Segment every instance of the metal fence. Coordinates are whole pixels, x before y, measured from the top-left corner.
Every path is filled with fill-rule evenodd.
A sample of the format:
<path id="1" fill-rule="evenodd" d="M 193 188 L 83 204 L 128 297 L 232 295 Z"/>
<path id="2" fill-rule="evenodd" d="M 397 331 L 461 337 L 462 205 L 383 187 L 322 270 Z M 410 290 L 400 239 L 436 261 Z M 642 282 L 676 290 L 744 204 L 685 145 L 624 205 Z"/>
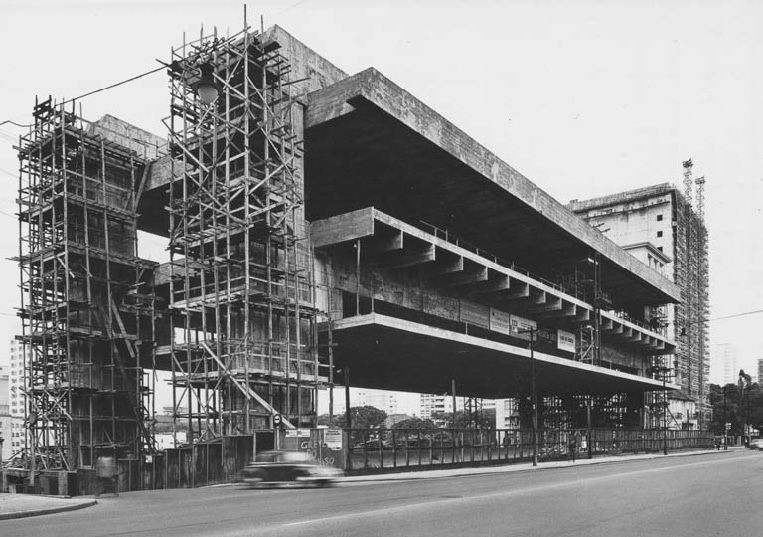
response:
<path id="1" fill-rule="evenodd" d="M 600 455 L 661 451 L 667 446 L 668 450 L 712 448 L 713 436 L 709 433 L 698 431 L 676 431 L 640 430 L 604 429 L 538 430 L 537 448 L 534 447 L 532 430 L 522 429 L 486 430 L 463 429 L 421 430 L 400 429 L 394 430 L 354 429 L 344 431 L 347 446 L 342 467 L 350 473 L 359 473 L 400 469 L 429 469 L 441 466 L 471 466 L 531 461 L 536 450 L 538 460 L 545 461 L 566 459 Z"/>

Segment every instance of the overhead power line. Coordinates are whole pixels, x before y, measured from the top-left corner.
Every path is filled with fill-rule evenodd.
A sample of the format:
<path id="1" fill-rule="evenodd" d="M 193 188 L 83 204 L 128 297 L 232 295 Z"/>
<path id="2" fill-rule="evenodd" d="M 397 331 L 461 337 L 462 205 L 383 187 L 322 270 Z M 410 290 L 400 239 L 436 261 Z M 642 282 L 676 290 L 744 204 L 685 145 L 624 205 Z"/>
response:
<path id="1" fill-rule="evenodd" d="M 107 86 L 96 89 L 66 100 L 61 103 L 61 106 L 77 100 L 82 99 L 91 95 L 114 88 L 119 86 L 136 80 L 159 71 L 165 69 L 164 65 L 132 77 Z M 12 120 L 7 119 L 0 122 L 0 126 L 6 124 L 10 124 L 24 128 L 33 126 L 33 124 L 22 124 Z"/>
<path id="2" fill-rule="evenodd" d="M 708 319 L 708 322 L 713 321 L 721 320 L 738 317 L 761 313 L 763 313 L 763 309 L 758 309 L 760 310 L 756 310 L 745 312 L 739 313 L 721 317 L 714 318 L 712 319 Z"/>

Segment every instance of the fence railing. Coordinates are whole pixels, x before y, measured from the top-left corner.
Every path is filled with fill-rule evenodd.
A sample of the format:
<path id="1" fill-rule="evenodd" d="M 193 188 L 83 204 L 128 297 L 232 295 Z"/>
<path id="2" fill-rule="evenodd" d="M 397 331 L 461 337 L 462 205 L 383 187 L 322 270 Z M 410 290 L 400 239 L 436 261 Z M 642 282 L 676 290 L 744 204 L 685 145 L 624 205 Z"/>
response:
<path id="1" fill-rule="evenodd" d="M 354 429 L 344 432 L 347 440 L 344 468 L 351 472 L 376 471 L 411 468 L 432 468 L 440 466 L 463 466 L 532 461 L 534 450 L 532 429 L 483 430 L 467 429 L 417 430 L 401 429 L 391 430 Z M 710 448 L 714 445 L 712 434 L 699 431 L 667 431 L 667 436 L 662 430 L 580 429 L 558 430 L 538 430 L 537 455 L 540 461 L 564 459 L 599 455 L 661 451 L 667 446 L 668 450 Z"/>

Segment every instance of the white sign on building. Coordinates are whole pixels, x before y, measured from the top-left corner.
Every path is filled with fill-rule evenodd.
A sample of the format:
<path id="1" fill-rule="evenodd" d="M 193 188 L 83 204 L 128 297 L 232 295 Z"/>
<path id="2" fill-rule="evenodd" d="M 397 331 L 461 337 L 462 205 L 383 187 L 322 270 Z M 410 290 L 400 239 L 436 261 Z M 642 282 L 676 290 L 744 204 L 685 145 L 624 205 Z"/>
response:
<path id="1" fill-rule="evenodd" d="M 511 335 L 529 341 L 531 336 L 531 330 L 537 330 L 537 323 L 533 320 L 511 314 L 510 317 Z"/>
<path id="2" fill-rule="evenodd" d="M 559 329 L 557 332 L 557 348 L 560 350 L 573 353 L 576 352 L 576 338 L 575 334 Z"/>
<path id="3" fill-rule="evenodd" d="M 503 311 L 494 308 L 490 308 L 490 329 L 494 331 L 506 334 L 511 336 L 511 315 Z"/>

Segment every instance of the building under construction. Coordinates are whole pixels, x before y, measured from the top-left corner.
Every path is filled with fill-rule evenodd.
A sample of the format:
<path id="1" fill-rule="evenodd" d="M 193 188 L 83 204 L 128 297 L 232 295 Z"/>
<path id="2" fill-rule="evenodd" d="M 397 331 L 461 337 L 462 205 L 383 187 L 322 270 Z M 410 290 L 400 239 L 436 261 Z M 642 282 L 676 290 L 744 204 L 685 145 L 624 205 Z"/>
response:
<path id="1" fill-rule="evenodd" d="M 249 29 L 233 36 L 208 35 L 179 46 L 166 63 L 170 86 L 167 142 L 115 119 L 86 123 L 71 103 L 40 102 L 34 108 L 34 125 L 20 141 L 20 254 L 23 331 L 21 339 L 32 355 L 26 366 L 26 402 L 34 464 L 71 469 L 89 467 L 103 451 L 132 460 L 153 452 L 155 372 L 167 372 L 172 389 L 173 428 L 186 430 L 191 444 L 277 427 L 302 427 L 316 424 L 316 398 L 336 384 L 424 393 L 447 393 L 475 399 L 515 398 L 522 409 L 531 391 L 530 370 L 537 371 L 537 388 L 554 423 L 572 424 L 586 407 L 617 427 L 644 427 L 650 422 L 644 412 L 648 393 L 676 388 L 654 372 L 677 349 L 674 337 L 650 323 L 650 312 L 681 300 L 679 285 L 615 244 L 429 107 L 373 69 L 349 76 L 278 27 L 262 33 Z M 163 237 L 171 259 L 160 265 L 137 256 L 138 230 Z"/>
<path id="2" fill-rule="evenodd" d="M 103 133 L 110 120 L 89 124 L 64 105 L 56 106 L 49 99 L 35 104 L 33 128 L 21 141 L 19 202 L 22 340 L 29 360 L 25 367 L 25 389 L 30 447 L 39 455 L 41 465 L 71 469 L 92 464 L 96 455 L 105 447 L 123 456 L 152 450 L 152 437 L 147 425 L 153 388 L 145 373 L 155 361 L 157 306 L 153 277 L 157 264 L 137 258 L 137 238 L 139 185 L 146 180 L 150 160 L 156 156 L 156 148 L 147 134 L 139 152 L 109 140 Z"/>
<path id="3" fill-rule="evenodd" d="M 710 417 L 704 416 L 709 368 L 708 328 L 709 300 L 708 243 L 704 219 L 704 177 L 693 179 L 692 174 L 692 163 L 690 159 L 683 164 L 685 187 L 683 191 L 671 184 L 662 184 L 584 201 L 572 201 L 569 207 L 590 224 L 647 264 L 655 267 L 678 285 L 681 290 L 682 302 L 646 312 L 647 319 L 659 330 L 679 342 L 673 363 L 666 364 L 669 373 L 681 389 L 670 396 L 670 426 L 677 428 L 700 428 Z"/>

